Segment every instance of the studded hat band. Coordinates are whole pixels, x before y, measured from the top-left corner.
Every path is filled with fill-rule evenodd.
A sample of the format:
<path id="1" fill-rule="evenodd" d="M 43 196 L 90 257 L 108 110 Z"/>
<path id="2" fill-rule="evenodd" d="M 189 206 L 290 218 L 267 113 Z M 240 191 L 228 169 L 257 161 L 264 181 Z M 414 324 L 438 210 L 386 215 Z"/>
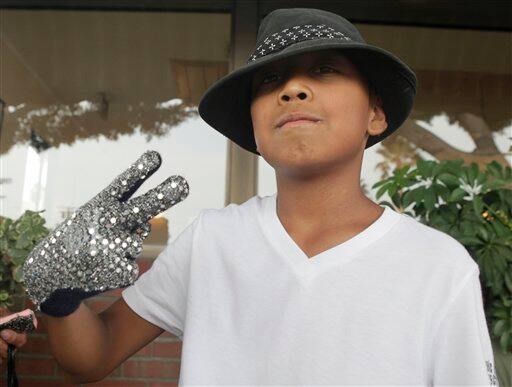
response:
<path id="1" fill-rule="evenodd" d="M 347 41 L 351 41 L 352 39 L 343 33 L 323 24 L 315 25 L 305 24 L 303 25 L 297 25 L 290 28 L 286 28 L 265 38 L 262 44 L 257 47 L 250 56 L 246 63 L 250 63 L 255 60 L 266 55 L 282 50 L 292 44 L 302 41 L 320 39 L 338 39 Z"/>

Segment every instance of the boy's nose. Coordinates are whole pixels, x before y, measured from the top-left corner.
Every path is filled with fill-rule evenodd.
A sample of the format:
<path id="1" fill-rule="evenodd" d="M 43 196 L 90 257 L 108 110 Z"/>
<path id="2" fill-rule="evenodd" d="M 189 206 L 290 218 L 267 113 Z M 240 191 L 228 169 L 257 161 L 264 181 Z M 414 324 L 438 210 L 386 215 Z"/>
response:
<path id="1" fill-rule="evenodd" d="M 296 100 L 304 100 L 311 99 L 312 93 L 311 89 L 302 81 L 298 78 L 292 78 L 287 81 L 284 86 L 279 95 L 279 101 L 286 102 Z"/>

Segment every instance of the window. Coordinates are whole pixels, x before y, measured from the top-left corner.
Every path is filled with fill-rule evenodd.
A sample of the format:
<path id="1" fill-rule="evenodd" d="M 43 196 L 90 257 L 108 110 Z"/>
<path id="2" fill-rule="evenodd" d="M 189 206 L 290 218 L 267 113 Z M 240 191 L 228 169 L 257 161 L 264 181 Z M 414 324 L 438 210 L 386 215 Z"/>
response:
<path id="1" fill-rule="evenodd" d="M 2 10 L 1 55 L 2 59 L 0 96 L 3 106 L 0 153 L 1 173 L 0 189 L 1 215 L 17 219 L 25 210 L 40 211 L 51 229 L 105 187 L 145 151 L 153 148 L 161 154 L 163 161 L 160 168 L 131 197 L 139 196 L 174 174 L 184 175 L 190 186 L 190 194 L 186 200 L 158 215 L 152 222 L 152 232 L 147 240 L 149 244 L 162 245 L 175 238 L 197 215 L 202 208 L 224 208 L 227 139 L 207 125 L 197 114 L 197 105 L 202 94 L 210 84 L 228 72 L 231 15 L 222 13 L 86 11 L 56 10 Z"/>

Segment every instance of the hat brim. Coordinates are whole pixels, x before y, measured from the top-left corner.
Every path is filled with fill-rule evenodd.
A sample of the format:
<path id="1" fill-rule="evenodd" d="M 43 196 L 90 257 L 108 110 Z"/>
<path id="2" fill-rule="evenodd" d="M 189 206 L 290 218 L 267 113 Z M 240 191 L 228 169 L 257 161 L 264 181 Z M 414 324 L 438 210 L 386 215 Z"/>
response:
<path id="1" fill-rule="evenodd" d="M 406 119 L 411 111 L 417 86 L 417 79 L 414 73 L 409 67 L 393 54 L 378 47 L 363 43 L 336 41 L 332 39 L 317 39 L 295 43 L 279 51 L 259 58 L 237 69 L 213 83 L 204 93 L 199 103 L 198 110 L 200 117 L 213 128 L 245 149 L 255 154 L 260 155 L 256 148 L 250 111 L 251 95 L 251 83 L 254 72 L 265 64 L 302 53 L 330 49 L 340 49 L 354 62 L 358 69 L 372 85 L 381 98 L 386 116 L 388 127 L 381 135 L 368 137 L 365 149 L 381 141 L 395 131 Z"/>

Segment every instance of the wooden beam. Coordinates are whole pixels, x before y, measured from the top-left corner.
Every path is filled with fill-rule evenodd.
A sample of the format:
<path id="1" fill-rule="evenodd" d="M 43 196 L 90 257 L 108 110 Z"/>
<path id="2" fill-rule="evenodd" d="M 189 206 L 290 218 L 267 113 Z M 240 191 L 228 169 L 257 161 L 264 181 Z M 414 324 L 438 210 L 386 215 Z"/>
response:
<path id="1" fill-rule="evenodd" d="M 468 28 L 512 31 L 510 1 L 504 0 L 471 1 L 465 0 L 354 0 L 340 0 L 336 1 L 328 0 L 259 0 L 259 17 L 262 18 L 271 11 L 280 8 L 315 8 L 334 12 L 356 23 L 372 23 L 402 25 L 409 25 L 454 28 Z"/>
<path id="2" fill-rule="evenodd" d="M 171 1 L 165 0 L 147 0 L 143 1 L 125 0 L 21 0 L 0 0 L 0 8 L 7 8 L 44 9 L 65 9 L 102 10 L 137 11 L 147 11 L 145 12 L 158 11 L 191 12 L 231 12 L 232 0 L 175 0 Z"/>
<path id="3" fill-rule="evenodd" d="M 225 206 L 231 203 L 241 204 L 257 193 L 258 156 L 240 147 L 228 139 L 226 190 Z M 257 1 L 235 1 L 232 16 L 232 45 L 230 71 L 244 65 L 254 45 L 256 38 L 258 23 Z"/>

